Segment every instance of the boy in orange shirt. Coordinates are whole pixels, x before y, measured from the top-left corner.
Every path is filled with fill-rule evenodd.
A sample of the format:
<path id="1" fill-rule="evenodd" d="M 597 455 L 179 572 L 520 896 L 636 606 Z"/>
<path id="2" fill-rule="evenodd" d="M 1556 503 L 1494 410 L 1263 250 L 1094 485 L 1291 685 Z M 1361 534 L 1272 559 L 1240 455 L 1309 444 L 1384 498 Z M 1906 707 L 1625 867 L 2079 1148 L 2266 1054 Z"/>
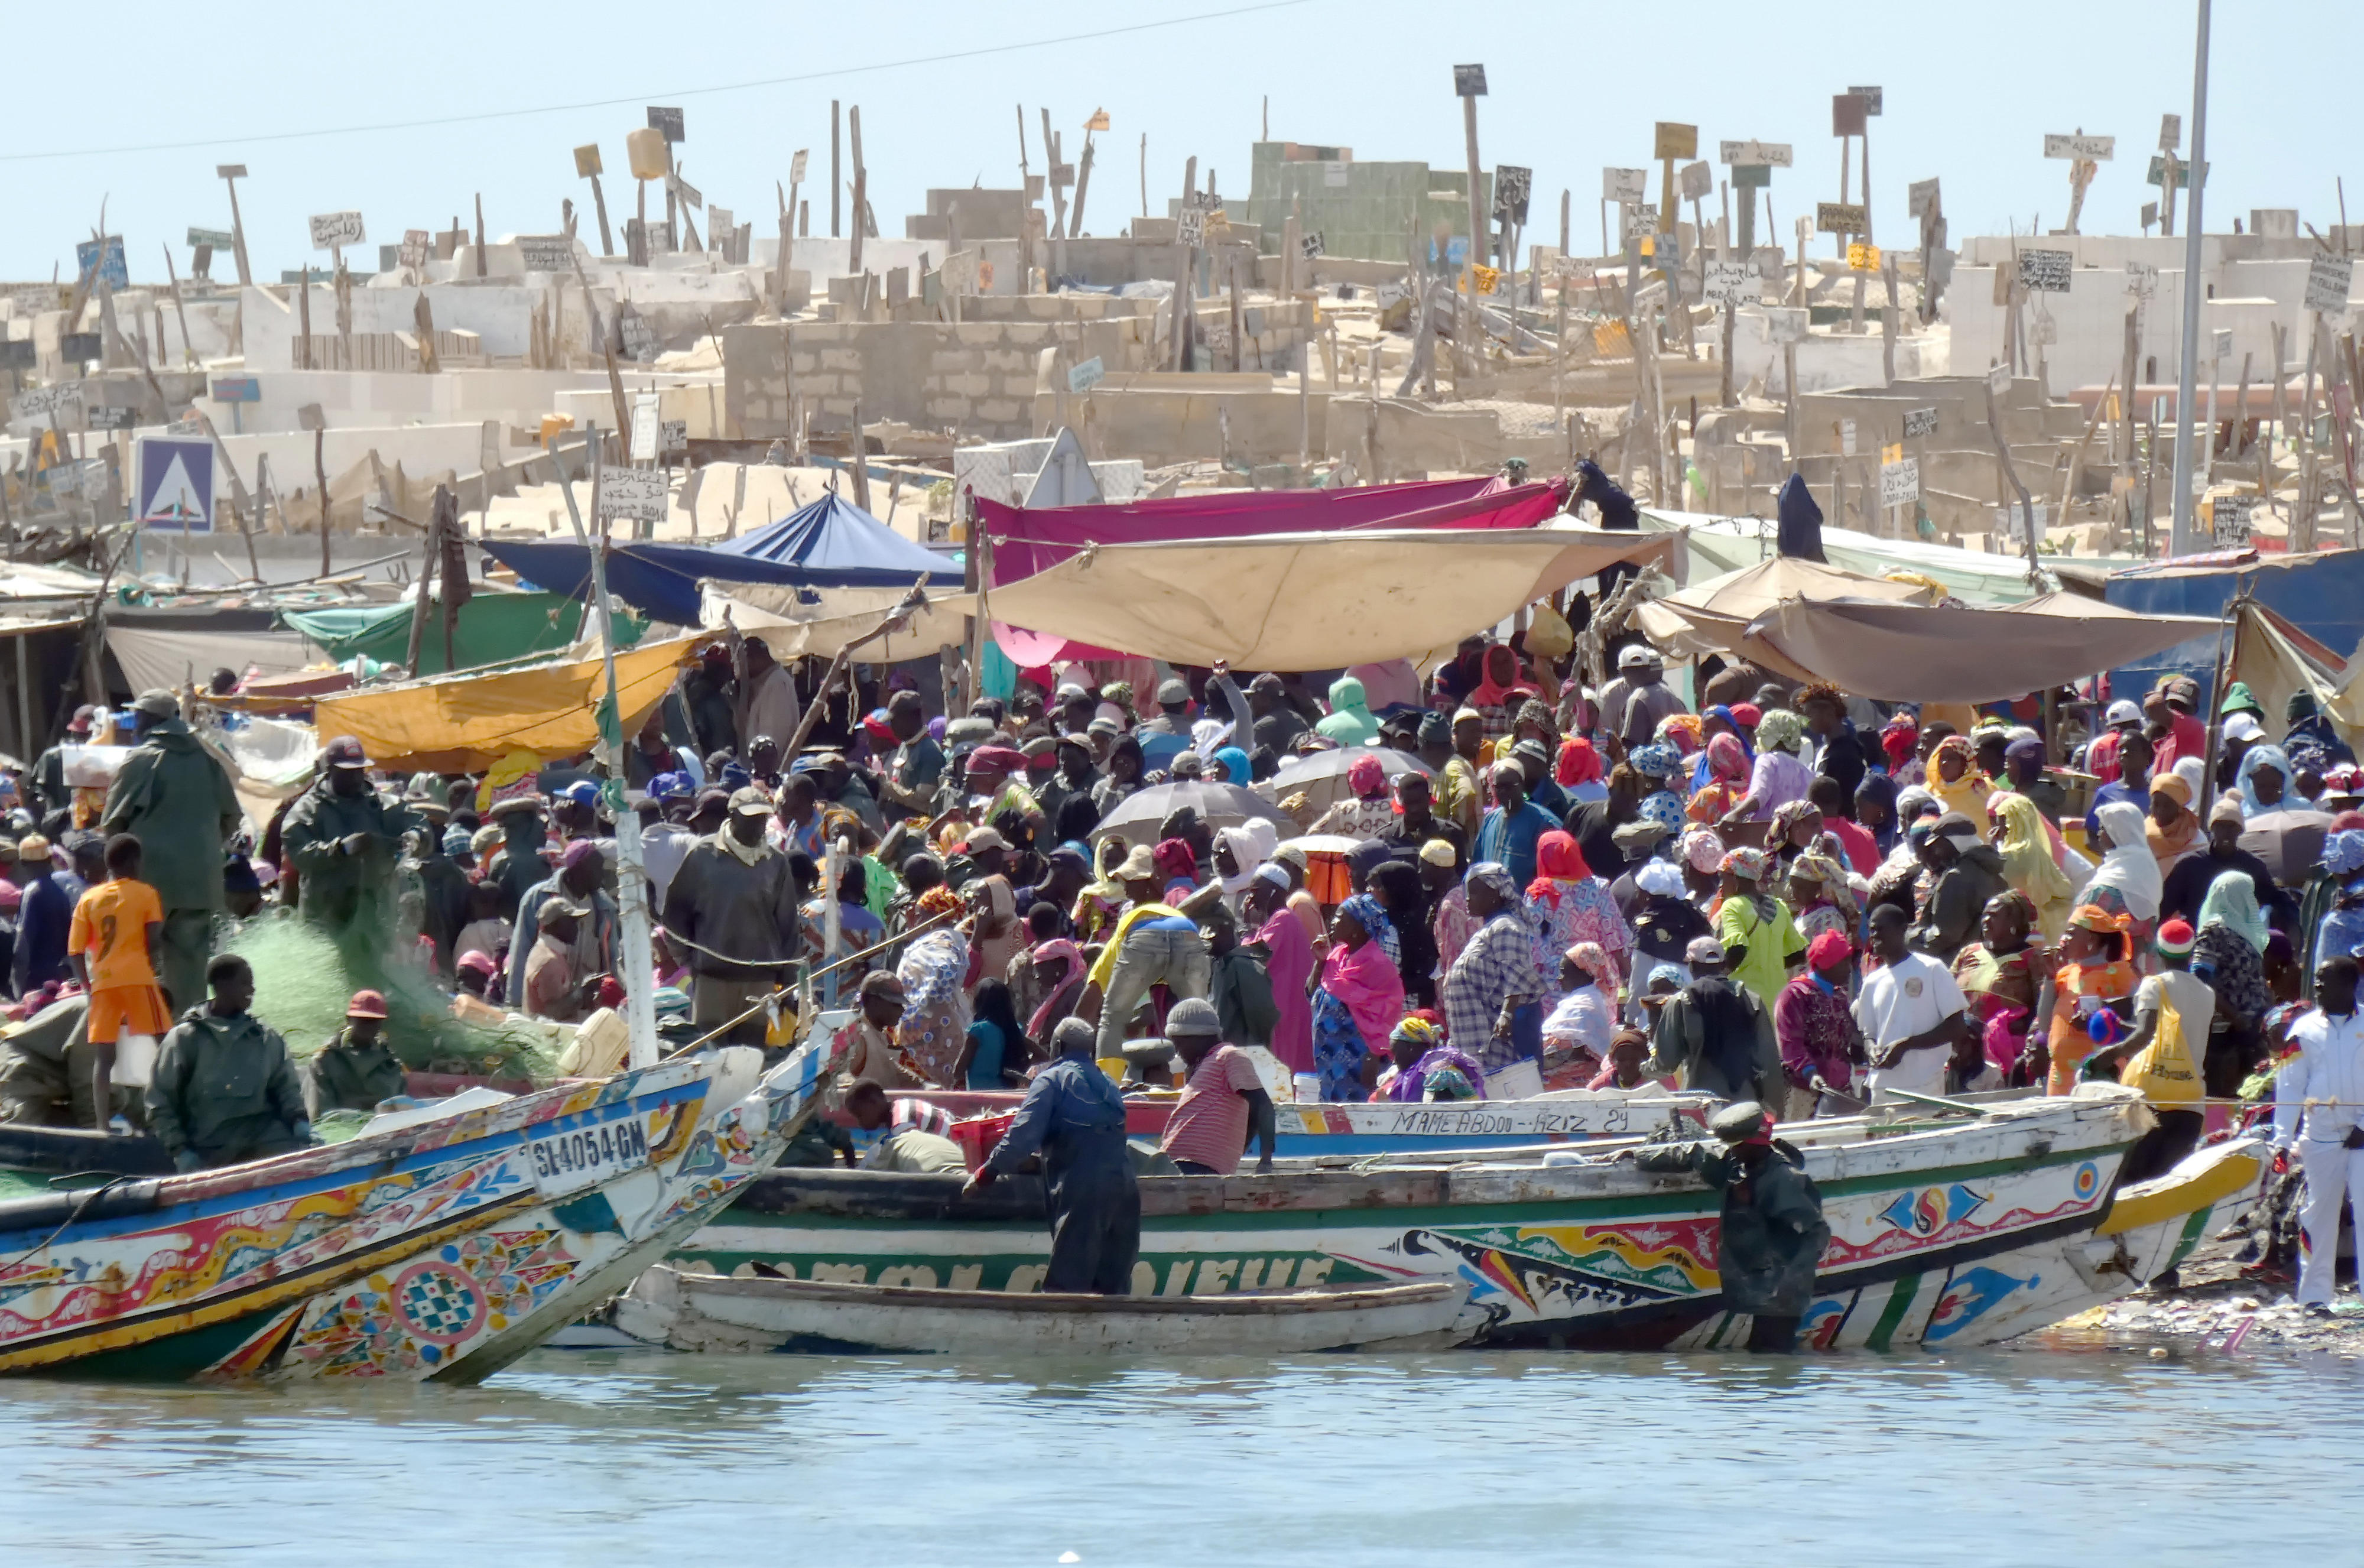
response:
<path id="1" fill-rule="evenodd" d="M 76 904 L 69 929 L 68 953 L 88 996 L 87 1037 L 94 1049 L 93 1101 L 97 1128 L 106 1131 L 111 1117 L 112 1072 L 117 1041 L 123 1030 L 161 1038 L 173 1022 L 157 985 L 153 960 L 164 918 L 159 894 L 140 879 L 142 847 L 138 837 L 122 833 L 108 840 L 104 852 L 110 880 L 86 889 Z"/>

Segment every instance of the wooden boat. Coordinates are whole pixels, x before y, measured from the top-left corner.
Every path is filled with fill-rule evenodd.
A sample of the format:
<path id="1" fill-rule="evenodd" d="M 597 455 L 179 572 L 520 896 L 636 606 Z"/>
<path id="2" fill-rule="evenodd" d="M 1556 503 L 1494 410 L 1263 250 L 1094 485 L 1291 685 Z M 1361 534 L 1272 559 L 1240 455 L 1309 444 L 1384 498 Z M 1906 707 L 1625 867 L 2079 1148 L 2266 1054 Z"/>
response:
<path id="1" fill-rule="evenodd" d="M 0 1372 L 61 1369 L 116 1377 L 225 1380 L 391 1376 L 469 1383 L 488 1375 L 632 1281 L 765 1170 L 813 1106 L 839 1052 L 823 1038 L 759 1076 L 757 1052 L 728 1050 L 523 1096 L 250 1164 L 0 1202 Z"/>
<path id="2" fill-rule="evenodd" d="M 1281 1355 L 1351 1349 L 1393 1351 L 1446 1348 L 1462 1341 L 1484 1321 L 1458 1283 L 1438 1280 L 1172 1298 L 935 1289 L 717 1275 L 659 1265 L 644 1273 L 615 1308 L 615 1325 L 629 1333 L 686 1349 L 841 1353 L 897 1352 L 1010 1355 Z"/>
<path id="3" fill-rule="evenodd" d="M 1650 1174 L 1611 1158 L 1617 1142 L 1587 1145 L 1498 1152 L 1459 1163 L 1420 1155 L 1371 1155 L 1351 1169 L 1226 1177 L 1154 1177 L 1142 1180 L 1144 1230 L 1133 1293 L 1166 1298 L 1353 1282 L 1439 1278 L 1459 1281 L 1489 1318 L 1479 1338 L 1492 1343 L 1633 1349 L 1733 1342 L 1715 1266 L 1721 1200 L 1694 1177 Z M 2256 1142 L 2222 1145 L 2141 1189 L 2140 1222 L 2109 1229 L 2120 1160 L 2152 1119 L 2138 1097 L 2113 1085 L 2083 1085 L 2076 1095 L 1785 1125 L 1821 1189 L 1834 1234 L 1804 1335 L 1821 1349 L 1987 1344 L 2060 1319 L 2154 1276 L 2255 1191 L 2265 1167 Z M 725 1273 L 758 1262 L 798 1280 L 1021 1293 L 1038 1288 L 1049 1252 L 1039 1182 L 1017 1177 L 964 1199 L 957 1178 L 796 1169 L 767 1173 L 675 1255 Z"/>

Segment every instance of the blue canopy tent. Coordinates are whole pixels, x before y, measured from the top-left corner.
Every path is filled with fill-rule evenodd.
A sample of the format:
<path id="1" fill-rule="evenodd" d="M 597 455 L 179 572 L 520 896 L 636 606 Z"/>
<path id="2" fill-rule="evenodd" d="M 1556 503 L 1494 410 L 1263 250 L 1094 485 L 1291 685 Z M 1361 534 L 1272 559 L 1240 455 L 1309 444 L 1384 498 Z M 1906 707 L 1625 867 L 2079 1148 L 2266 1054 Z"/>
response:
<path id="1" fill-rule="evenodd" d="M 699 579 L 820 588 L 905 588 L 924 580 L 938 587 L 958 586 L 963 573 L 959 563 L 909 539 L 833 492 L 778 521 L 734 539 L 706 545 L 642 542 L 611 546 L 605 573 L 611 594 L 654 619 L 693 628 L 699 623 Z M 526 581 L 547 591 L 587 601 L 590 592 L 590 561 L 586 546 L 569 540 L 519 541 L 485 540 L 484 550 Z"/>
<path id="2" fill-rule="evenodd" d="M 2244 552 L 2160 562 L 2114 571 L 2107 577 L 2103 596 L 2114 606 L 2147 614 L 2218 617 L 2245 584 L 2258 603 L 2275 611 L 2303 632 L 2343 657 L 2364 641 L 2364 550 L 2348 550 L 2257 557 Z M 2219 639 L 2212 633 L 2111 670 L 2113 695 L 2136 697 L 2164 673 L 2188 674 L 2198 682 L 2204 700 L 2211 699 Z"/>

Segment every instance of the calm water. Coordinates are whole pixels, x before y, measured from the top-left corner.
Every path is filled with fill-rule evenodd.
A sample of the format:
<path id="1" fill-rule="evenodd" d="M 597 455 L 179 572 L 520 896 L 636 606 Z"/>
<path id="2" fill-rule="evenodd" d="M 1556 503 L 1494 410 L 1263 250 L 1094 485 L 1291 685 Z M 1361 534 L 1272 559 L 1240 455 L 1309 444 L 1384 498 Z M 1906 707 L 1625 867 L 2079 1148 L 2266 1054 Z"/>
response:
<path id="1" fill-rule="evenodd" d="M 402 1563 L 1054 1564 L 1322 1564 L 1616 1562 L 2143 1563 L 2355 1560 L 2354 1462 L 2364 1436 L 2364 1379 L 2343 1362 L 2259 1355 L 2158 1362 L 2124 1351 L 2057 1346 L 1944 1357 L 1832 1360 L 1512 1355 L 1099 1366 L 542 1351 L 481 1389 L 209 1391 L 0 1382 L 7 1563 Z"/>

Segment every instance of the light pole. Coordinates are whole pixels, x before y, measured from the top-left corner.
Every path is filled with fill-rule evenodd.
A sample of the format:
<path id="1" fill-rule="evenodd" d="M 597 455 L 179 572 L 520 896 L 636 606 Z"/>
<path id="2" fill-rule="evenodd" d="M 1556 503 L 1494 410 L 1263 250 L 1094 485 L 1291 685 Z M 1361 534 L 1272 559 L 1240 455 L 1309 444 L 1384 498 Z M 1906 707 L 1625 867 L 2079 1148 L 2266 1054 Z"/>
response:
<path id="1" fill-rule="evenodd" d="M 2196 394 L 2196 363 L 2202 305 L 2206 290 L 2202 275 L 2203 234 L 2202 204 L 2206 169 L 2205 139 L 2211 0 L 2197 0 L 2197 31 L 2192 116 L 2192 148 L 2186 175 L 2189 186 L 2176 428 L 2173 473 L 2173 503 L 2170 555 L 2191 554 L 2195 549 L 2193 478 L 2195 470 L 2193 408 Z"/>

